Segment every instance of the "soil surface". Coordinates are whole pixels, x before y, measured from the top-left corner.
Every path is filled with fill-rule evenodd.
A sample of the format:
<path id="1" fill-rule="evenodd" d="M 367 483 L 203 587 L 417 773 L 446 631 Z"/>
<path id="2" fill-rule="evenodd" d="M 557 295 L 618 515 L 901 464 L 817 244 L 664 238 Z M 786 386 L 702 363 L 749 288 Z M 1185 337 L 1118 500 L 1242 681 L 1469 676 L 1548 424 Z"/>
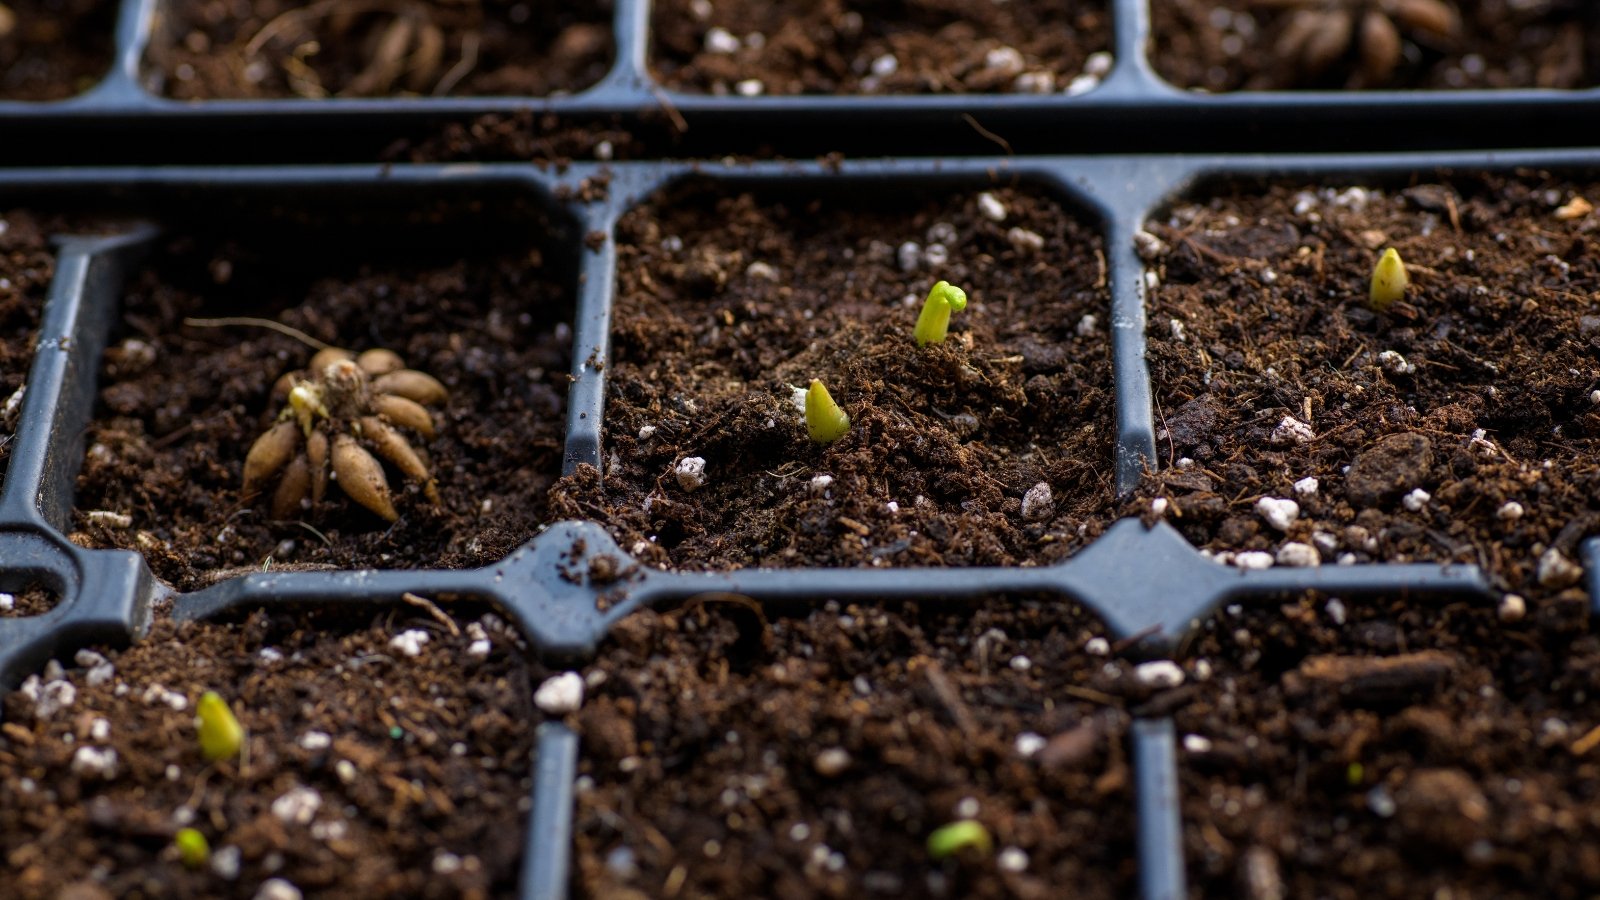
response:
<path id="1" fill-rule="evenodd" d="M 1211 91 L 1317 89 L 1410 89 L 1583 88 L 1600 81 L 1600 8 L 1583 0 L 1437 0 L 1401 5 L 1363 0 L 1304 0 L 1298 3 L 1279 0 L 1152 0 L 1152 64 L 1165 79 L 1181 87 Z M 1370 17 L 1389 24 L 1398 44 L 1375 38 L 1362 24 Z M 1379 12 L 1399 6 L 1445 9 L 1446 16 Z M 1386 57 L 1394 64 L 1373 68 L 1364 60 Z M 1336 20 L 1311 19 L 1332 12 Z"/>
<path id="2" fill-rule="evenodd" d="M 76 666 L 61 673 L 53 663 L 41 679 L 6 697 L 0 736 L 0 828 L 6 835 L 7 894 L 18 898 L 251 896 L 268 877 L 284 879 L 312 896 L 335 889 L 375 896 L 456 897 L 514 896 L 531 776 L 532 733 L 537 721 L 528 685 L 534 673 L 498 619 L 486 616 L 489 655 L 472 656 L 470 630 L 452 636 L 437 620 L 409 611 L 391 611 L 374 618 L 255 614 L 242 623 L 201 625 L 159 621 L 149 638 L 128 650 L 80 653 Z M 248 733 L 244 758 L 206 763 L 195 736 L 194 705 L 206 689 L 222 693 Z M 197 828 L 210 842 L 211 864 L 191 871 L 178 860 L 172 838 L 179 827 Z M 389 641 L 409 628 L 430 634 L 419 655 L 409 658 Z"/>
<path id="3" fill-rule="evenodd" d="M 635 209 L 619 223 L 618 297 L 608 378 L 604 487 L 591 467 L 565 480 L 553 496 L 559 516 L 592 518 L 611 527 L 622 546 L 647 562 L 693 568 L 825 565 L 973 565 L 1055 561 L 1100 532 L 1111 510 L 1112 395 L 1105 315 L 1108 305 L 1097 233 L 1048 198 L 1011 188 L 993 191 L 997 222 L 979 213 L 979 192 L 929 196 L 901 192 L 892 199 L 761 198 L 690 185 Z M 827 447 L 811 441 L 792 393 L 819 377 L 853 420 L 849 434 Z M 941 278 L 965 288 L 971 302 L 952 318 L 950 340 L 918 349 L 911 335 L 925 294 Z M 676 474 L 683 459 L 704 458 L 706 485 L 688 490 Z M 1023 497 L 1042 483 L 1050 497 L 1023 510 Z"/>
<path id="4" fill-rule="evenodd" d="M 1577 542 L 1595 531 L 1600 465 L 1600 263 L 1600 219 L 1582 197 L 1600 197 L 1600 187 L 1530 173 L 1517 177 L 1463 175 L 1388 189 L 1288 186 L 1224 189 L 1204 202 L 1183 204 L 1149 226 L 1143 244 L 1161 284 L 1151 292 L 1149 361 L 1158 409 L 1158 452 L 1166 471 L 1147 480 L 1143 496 L 1170 496 L 1178 515 L 1171 522 L 1209 551 L 1282 550 L 1290 542 L 1322 562 L 1437 560 L 1477 563 L 1499 589 L 1544 596 L 1575 584 Z M 1385 247 L 1397 248 L 1411 272 L 1408 295 L 1383 315 L 1368 309 L 1367 298 L 1373 266 Z M 1256 503 L 1262 498 L 1297 501 L 1299 515 L 1282 530 Z"/>
<path id="5" fill-rule="evenodd" d="M 55 266 L 56 253 L 49 240 L 62 223 L 48 221 L 26 211 L 12 210 L 0 214 L 0 475 L 5 471 L 21 410 L 21 396 L 17 393 L 27 379 L 33 358 L 34 347 Z"/>
<path id="6" fill-rule="evenodd" d="M 621 161 L 641 158 L 645 155 L 643 135 L 626 130 L 614 122 L 579 125 L 564 124 L 557 116 L 539 116 L 526 111 L 514 114 L 488 114 L 466 122 L 449 122 L 393 142 L 380 153 L 381 161 L 406 163 L 531 161 L 543 165 L 563 166 L 573 161 Z"/>
<path id="7" fill-rule="evenodd" d="M 86 546 L 131 548 L 143 553 L 159 576 L 186 591 L 247 568 L 468 567 L 498 560 L 529 538 L 545 519 L 545 490 L 560 471 L 570 347 L 570 288 L 541 250 L 480 251 L 464 260 L 454 248 L 414 249 L 406 260 L 374 249 L 368 265 L 355 264 L 364 251 L 341 248 L 342 262 L 265 245 L 207 244 L 180 237 L 129 283 L 121 325 L 105 357 L 97 418 L 89 430 L 87 458 L 78 485 L 74 540 Z M 387 477 L 402 519 L 392 526 L 348 500 L 331 484 L 324 502 L 296 522 L 269 522 L 266 499 L 242 500 L 242 463 L 255 438 L 272 425 L 281 405 L 269 396 L 279 375 L 304 367 L 313 351 L 292 338 L 258 327 L 190 327 L 185 317 L 261 316 L 353 350 L 386 347 L 445 383 L 450 397 L 434 409 L 437 437 L 413 441 L 437 482 L 443 501 L 436 507 L 392 467 Z M 130 528 L 98 521 L 93 510 L 131 516 Z"/>
<path id="8" fill-rule="evenodd" d="M 1082 648 L 1101 627 L 1081 612 L 1058 602 L 1000 601 L 973 609 L 825 607 L 804 618 L 777 620 L 768 628 L 748 600 L 715 598 L 670 614 L 641 613 L 623 621 L 589 674 L 604 676 L 578 718 L 585 749 L 576 822 L 578 891 L 588 897 L 1125 897 L 1135 893 L 1132 791 L 1123 703 L 1135 697 L 1125 664 L 1110 664 Z M 994 837 L 994 856 L 931 861 L 924 842 L 935 828 L 962 817 L 978 819 Z"/>
<path id="9" fill-rule="evenodd" d="M 1587 598 L 1578 590 L 1533 605 L 1524 619 L 1502 622 L 1494 610 L 1466 605 L 1439 606 L 1399 599 L 1338 603 L 1323 597 L 1220 614 L 1191 648 L 1215 671 L 1208 682 L 1178 689 L 1190 695 L 1176 717 L 1184 749 L 1180 769 L 1191 885 L 1199 895 L 1222 897 L 1581 897 L 1600 891 L 1600 820 L 1592 805 L 1600 786 L 1600 644 L 1590 632 Z"/>
<path id="10" fill-rule="evenodd" d="M 1013 0 L 1007 3 L 968 3 L 961 0 L 883 0 L 848 4 L 838 0 L 789 0 L 785 2 L 664 0 L 655 4 L 652 24 L 653 68 L 658 80 L 675 89 L 722 94 L 751 92 L 773 94 L 1033 92 L 1060 92 L 1085 71 L 1090 54 L 1109 50 L 1111 15 L 1102 0 Z M 1093 67 L 1103 78 L 1109 57 Z"/>
<path id="11" fill-rule="evenodd" d="M 107 73 L 112 62 L 114 33 L 118 4 L 115 0 L 12 0 L 0 5 L 0 100 L 58 101 L 87 91 Z"/>
<path id="12" fill-rule="evenodd" d="M 610 67 L 613 51 L 610 2 L 561 3 L 550 0 L 410 0 L 344 5 L 280 0 L 247 0 L 242 14 L 233 0 L 175 0 L 164 7 L 169 29 L 167 40 L 153 43 L 150 51 L 151 79 L 169 96 L 181 99 L 423 95 L 546 95 L 578 91 L 598 81 Z"/>

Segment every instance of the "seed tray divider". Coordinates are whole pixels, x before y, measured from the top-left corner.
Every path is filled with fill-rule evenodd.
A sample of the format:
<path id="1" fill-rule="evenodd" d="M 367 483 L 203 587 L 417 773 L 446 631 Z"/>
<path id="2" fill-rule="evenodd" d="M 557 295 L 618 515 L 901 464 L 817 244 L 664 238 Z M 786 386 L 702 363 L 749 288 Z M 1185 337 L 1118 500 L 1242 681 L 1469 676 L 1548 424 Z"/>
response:
<path id="1" fill-rule="evenodd" d="M 639 567 L 593 522 L 557 522 L 500 563 L 471 571 L 254 572 L 184 595 L 158 584 L 136 552 L 79 549 L 62 535 L 95 392 L 93 383 L 124 273 L 155 236 L 147 226 L 121 236 L 65 241 L 50 293 L 9 470 L 0 493 L 0 589 L 39 577 L 61 596 L 56 609 L 32 618 L 0 619 L 0 687 L 10 686 L 49 657 L 95 642 L 123 643 L 143 635 L 154 603 L 170 596 L 174 618 L 193 621 L 248 607 L 394 603 L 404 592 L 491 601 L 507 614 L 542 657 L 573 662 L 592 656 L 611 625 L 642 606 L 667 606 L 706 592 L 746 593 L 781 614 L 833 599 L 970 601 L 998 593 L 1046 594 L 1080 603 L 1099 615 L 1133 655 L 1171 654 L 1209 611 L 1234 600 L 1281 597 L 1313 589 L 1341 595 L 1446 596 L 1492 602 L 1495 595 L 1476 567 L 1422 563 L 1240 571 L 1205 560 L 1170 527 L 1124 520 L 1066 562 L 1046 567 L 929 570 L 813 569 L 686 573 Z M 1117 401 L 1118 487 L 1129 488 L 1140 467 L 1160 465 L 1153 448 L 1149 376 L 1143 362 L 1143 266 L 1132 250 L 1134 236 L 1148 216 L 1197 183 L 1210 178 L 1325 177 L 1393 178 L 1443 168 L 1600 170 L 1600 151 L 1353 155 L 986 158 L 815 163 L 574 165 L 556 173 L 528 165 L 99 168 L 0 171 L 0 197 L 27 199 L 119 189 L 115 203 L 136 208 L 169 198 L 354 186 L 399 191 L 445 188 L 471 192 L 530 185 L 603 240 L 580 252 L 566 467 L 600 461 L 605 374 L 617 260 L 613 237 L 618 216 L 652 192 L 680 178 L 703 176 L 736 188 L 847 180 L 880 189 L 933 183 L 974 187 L 1028 180 L 1050 188 L 1099 224 L 1106 246 Z M 1135 719 L 1132 734 L 1143 897 L 1183 896 L 1183 850 L 1178 817 L 1173 723 L 1164 719 Z M 568 874 L 578 737 L 563 724 L 547 722 L 536 735 L 535 789 L 521 886 L 523 897 L 560 897 Z M 1591 588 L 1600 580 L 1599 538 L 1583 547 Z M 605 199 L 585 203 L 578 188 L 609 179 Z M 594 571 L 618 571 L 616 579 L 595 583 Z M 603 556 L 620 565 L 590 566 Z"/>
<path id="2" fill-rule="evenodd" d="M 940 154 L 986 152 L 994 146 L 973 123 L 1031 153 L 1265 149 L 1288 151 L 1337 146 L 1372 149 L 1490 147 L 1510 132 L 1551 146 L 1600 144 L 1600 87 L 1572 91 L 1533 89 L 1417 91 L 1250 91 L 1210 94 L 1178 89 L 1157 76 L 1148 59 L 1150 17 L 1146 0 L 1111 0 L 1113 69 L 1099 86 L 1083 94 L 992 94 L 719 96 L 674 90 L 657 82 L 648 65 L 651 0 L 616 0 L 612 21 L 613 62 L 605 77 L 581 91 L 550 96 L 230 99 L 182 101 L 160 96 L 147 87 L 144 65 L 165 0 L 121 0 L 110 69 L 98 85 L 73 98 L 52 102 L 0 101 L 0 125 L 17 138 L 6 149 L 25 161 L 52 159 L 65 147 L 89 163 L 113 162 L 84 136 L 114 133 L 118 153 L 170 159 L 178 137 L 194 138 L 196 162 L 225 163 L 259 155 L 269 145 L 272 160 L 372 157 L 381 148 L 430 126 L 487 115 L 553 115 L 570 122 L 613 121 L 632 132 L 670 135 L 656 140 L 669 148 L 680 138 L 703 156 L 763 146 L 794 156 L 825 152 Z"/>

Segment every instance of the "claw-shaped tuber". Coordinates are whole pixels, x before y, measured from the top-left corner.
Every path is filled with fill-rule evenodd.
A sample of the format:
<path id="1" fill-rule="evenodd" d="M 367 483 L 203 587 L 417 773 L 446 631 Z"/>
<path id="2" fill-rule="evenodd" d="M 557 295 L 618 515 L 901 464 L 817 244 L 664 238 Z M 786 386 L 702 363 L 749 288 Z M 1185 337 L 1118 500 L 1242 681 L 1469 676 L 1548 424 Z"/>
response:
<path id="1" fill-rule="evenodd" d="M 438 504 L 438 489 L 424 460 L 408 439 L 406 431 L 429 439 L 435 435 L 435 419 L 423 405 L 447 400 L 449 391 L 438 381 L 425 373 L 405 368 L 403 360 L 390 350 L 375 349 L 356 355 L 337 347 L 315 353 L 307 370 L 284 375 L 274 387 L 274 396 L 285 400 L 278 422 L 253 444 L 244 467 L 246 494 L 259 494 L 278 479 L 269 505 L 274 518 L 295 518 L 323 503 L 330 475 L 348 497 L 390 522 L 399 518 L 380 457 L 423 486 L 425 497 Z"/>

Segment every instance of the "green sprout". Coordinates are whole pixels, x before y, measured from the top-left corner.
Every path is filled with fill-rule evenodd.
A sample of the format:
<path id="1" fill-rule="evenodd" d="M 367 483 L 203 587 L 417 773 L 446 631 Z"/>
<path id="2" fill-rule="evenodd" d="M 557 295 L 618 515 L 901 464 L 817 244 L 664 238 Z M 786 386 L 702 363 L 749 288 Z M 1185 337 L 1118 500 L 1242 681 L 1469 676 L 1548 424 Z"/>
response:
<path id="1" fill-rule="evenodd" d="M 244 741 L 244 731 L 228 704 L 220 695 L 213 691 L 206 691 L 197 703 L 198 737 L 203 755 L 207 760 L 216 761 L 231 758 L 239 753 Z"/>
<path id="2" fill-rule="evenodd" d="M 174 842 L 182 862 L 189 869 L 199 869 L 207 863 L 210 853 L 209 843 L 201 832 L 193 828 L 181 828 L 175 833 Z"/>
<path id="3" fill-rule="evenodd" d="M 1402 260 L 1397 250 L 1389 247 L 1383 253 L 1374 270 L 1371 281 L 1369 299 L 1369 306 L 1380 313 L 1388 310 L 1394 303 L 1402 298 L 1409 284 L 1409 278 Z"/>
<path id="4" fill-rule="evenodd" d="M 820 380 L 813 379 L 806 394 L 805 405 L 805 415 L 808 431 L 813 440 L 823 444 L 830 443 L 842 437 L 848 432 L 850 425 L 850 418 L 836 403 Z"/>
<path id="5" fill-rule="evenodd" d="M 986 827 L 976 820 L 967 819 L 957 821 L 943 826 L 931 833 L 927 840 L 927 851 L 934 860 L 941 860 L 969 850 L 986 857 L 993 850 L 993 841 Z"/>
<path id="6" fill-rule="evenodd" d="M 965 310 L 968 298 L 963 290 L 944 281 L 939 281 L 931 289 L 920 312 L 914 331 L 914 336 L 918 346 L 942 342 L 946 339 L 951 313 Z"/>

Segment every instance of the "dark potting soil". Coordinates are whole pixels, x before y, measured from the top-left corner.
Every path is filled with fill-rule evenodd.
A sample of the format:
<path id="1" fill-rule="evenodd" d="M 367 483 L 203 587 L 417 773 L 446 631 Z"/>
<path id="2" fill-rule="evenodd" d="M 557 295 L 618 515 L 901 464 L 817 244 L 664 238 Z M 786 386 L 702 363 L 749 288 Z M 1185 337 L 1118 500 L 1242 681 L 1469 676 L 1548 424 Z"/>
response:
<path id="1" fill-rule="evenodd" d="M 297 0 L 248 0 L 243 15 L 233 0 L 174 0 L 165 7 L 170 39 L 153 43 L 149 56 L 151 76 L 168 96 L 183 99 L 422 95 L 546 95 L 579 91 L 598 81 L 607 72 L 614 54 L 610 2 L 561 3 L 550 0 L 396 0 L 364 4 L 308 3 Z"/>
<path id="2" fill-rule="evenodd" d="M 18 392 L 24 385 L 32 363 L 36 339 L 55 266 L 56 253 L 49 240 L 61 224 L 21 210 L 0 213 L 0 475 L 4 472 L 10 457 L 11 446 L 20 417 L 22 397 Z"/>
<path id="3" fill-rule="evenodd" d="M 0 100 L 51 101 L 68 98 L 88 90 L 107 73 L 113 57 L 113 33 L 119 4 L 113 0 L 12 0 L 0 4 Z"/>
<path id="4" fill-rule="evenodd" d="M 485 658 L 470 654 L 471 632 L 452 635 L 439 621 L 410 609 L 369 618 L 255 613 L 242 623 L 200 625 L 159 620 L 149 637 L 128 650 L 80 653 L 75 667 L 58 674 L 52 668 L 7 697 L 0 732 L 0 831 L 6 834 L 6 895 L 15 898 L 252 896 L 267 878 L 282 878 L 312 896 L 335 890 L 369 896 L 474 897 L 514 896 L 531 781 L 532 731 L 538 720 L 528 686 L 537 674 L 498 619 L 487 619 L 491 650 Z M 223 694 L 247 732 L 245 757 L 216 763 L 203 760 L 194 730 L 195 703 L 206 689 Z M 211 845 L 210 865 L 191 871 L 178 860 L 172 838 L 179 827 L 197 828 Z M 416 657 L 407 656 L 389 642 L 407 629 L 423 629 L 430 637 Z"/>
<path id="5" fill-rule="evenodd" d="M 1309 544 L 1321 562 L 1434 560 L 1476 563 L 1499 589 L 1544 596 L 1577 582 L 1576 543 L 1595 531 L 1600 464 L 1600 268 L 1600 220 L 1583 198 L 1600 196 L 1600 188 L 1529 172 L 1517 177 L 1455 175 L 1396 189 L 1238 186 L 1178 207 L 1146 227 L 1156 240 L 1142 242 L 1161 284 L 1151 291 L 1148 359 L 1158 407 L 1157 449 L 1165 471 L 1146 480 L 1139 507 L 1161 494 L 1175 505 L 1171 522 L 1196 544 L 1211 551 L 1280 551 L 1285 543 Z M 1393 246 L 1408 264 L 1412 285 L 1404 300 L 1382 316 L 1367 308 L 1370 277 L 1381 250 Z M 1261 497 L 1297 501 L 1300 515 L 1283 533 L 1255 508 Z"/>
<path id="6" fill-rule="evenodd" d="M 1036 92 L 1062 91 L 1085 70 L 1090 54 L 1109 50 L 1111 16 L 1104 0 L 1013 0 L 1007 3 L 970 3 L 959 0 L 886 0 L 847 4 L 838 0 L 791 0 L 783 2 L 664 0 L 655 4 L 652 23 L 653 67 L 658 78 L 672 88 L 714 94 L 743 93 L 756 83 L 765 94 Z"/>
<path id="7" fill-rule="evenodd" d="M 1442 606 L 1412 599 L 1345 601 L 1314 598 L 1258 609 L 1230 609 L 1211 621 L 1190 649 L 1214 670 L 1209 681 L 1185 686 L 1188 701 L 1176 714 L 1182 750 L 1180 777 L 1191 885 L 1199 895 L 1221 897 L 1583 897 L 1600 890 L 1600 818 L 1593 807 L 1600 785 L 1600 644 L 1590 631 L 1588 600 L 1579 590 L 1535 604 L 1525 619 L 1503 622 L 1492 608 L 1463 604 Z"/>
<path id="8" fill-rule="evenodd" d="M 559 167 L 573 161 L 620 161 L 641 158 L 643 148 L 640 129 L 627 130 L 613 122 L 573 126 L 552 115 L 539 116 L 527 111 L 510 114 L 487 114 L 466 122 L 449 122 L 429 127 L 414 136 L 395 141 L 383 149 L 381 161 L 408 163 L 530 161 Z"/>
<path id="9" fill-rule="evenodd" d="M 1214 0 L 1152 0 L 1152 63 L 1161 76 L 1177 86 L 1212 91 L 1314 89 L 1410 89 L 1584 88 L 1600 81 L 1600 7 L 1583 0 L 1547 0 L 1529 3 L 1515 0 L 1418 0 L 1406 3 L 1380 3 L 1369 0 L 1332 0 L 1218 2 Z M 1363 60 L 1385 57 L 1395 63 L 1373 69 Z M 1370 17 L 1376 23 L 1371 31 L 1363 25 Z M 1398 46 L 1380 36 L 1398 37 Z"/>
<path id="10" fill-rule="evenodd" d="M 104 359 L 98 415 L 87 436 L 87 459 L 79 479 L 73 539 L 86 546 L 132 548 L 144 553 L 155 573 L 182 590 L 193 589 L 244 569 L 468 567 L 500 560 L 546 521 L 545 490 L 560 470 L 570 350 L 570 284 L 554 272 L 553 250 L 479 250 L 466 258 L 441 246 L 342 251 L 338 260 L 295 248 L 179 240 L 172 242 L 151 267 L 129 280 L 121 324 Z M 443 382 L 451 396 L 434 411 L 437 437 L 412 441 L 437 481 L 442 503 L 430 505 L 413 481 L 391 468 L 387 476 L 401 519 L 392 526 L 350 501 L 331 483 L 324 502 L 294 522 L 269 522 L 266 499 L 242 499 L 242 465 L 254 439 L 273 423 L 280 406 L 269 395 L 279 375 L 303 368 L 313 351 L 295 340 L 260 327 L 190 327 L 186 317 L 260 316 L 295 327 L 324 341 L 356 350 L 386 347 Z M 130 516 L 131 527 L 106 524 L 94 510 Z"/>
<path id="11" fill-rule="evenodd" d="M 749 600 L 713 598 L 668 614 L 640 613 L 621 622 L 589 674 L 603 676 L 577 719 L 585 747 L 576 818 L 575 879 L 579 895 L 590 897 L 1120 897 L 1134 894 L 1133 804 L 1126 738 L 1127 668 L 1084 651 L 1102 626 L 1066 603 L 1007 600 L 972 608 L 827 606 L 803 618 L 765 622 Z M 977 818 L 994 837 L 993 855 L 946 862 L 930 860 L 925 841 L 934 828 L 962 818 Z"/>
<path id="12" fill-rule="evenodd" d="M 643 561 L 692 568 L 825 565 L 968 565 L 1054 562 L 1099 533 L 1113 507 L 1110 468 L 1113 419 L 1105 314 L 1108 307 L 1099 235 L 1055 202 L 1024 190 L 996 189 L 998 222 L 979 213 L 979 192 L 882 198 L 757 197 L 688 185 L 626 214 L 618 228 L 618 297 L 608 378 L 603 483 L 587 466 L 551 493 L 558 516 L 600 520 Z M 821 379 L 853 421 L 848 435 L 827 447 L 812 442 L 792 396 L 814 378 Z M 940 278 L 965 288 L 971 303 L 953 317 L 950 340 L 918 349 L 911 334 L 925 293 Z M 705 486 L 687 490 L 676 474 L 682 460 L 705 459 Z M 1043 483 L 1035 498 L 1025 517 L 1022 498 Z M 910 271 L 896 259 L 909 250 Z"/>
<path id="13" fill-rule="evenodd" d="M 54 608 L 59 600 L 57 593 L 39 582 L 28 582 L 20 588 L 0 593 L 0 618 L 11 617 L 19 618 L 40 615 Z"/>

